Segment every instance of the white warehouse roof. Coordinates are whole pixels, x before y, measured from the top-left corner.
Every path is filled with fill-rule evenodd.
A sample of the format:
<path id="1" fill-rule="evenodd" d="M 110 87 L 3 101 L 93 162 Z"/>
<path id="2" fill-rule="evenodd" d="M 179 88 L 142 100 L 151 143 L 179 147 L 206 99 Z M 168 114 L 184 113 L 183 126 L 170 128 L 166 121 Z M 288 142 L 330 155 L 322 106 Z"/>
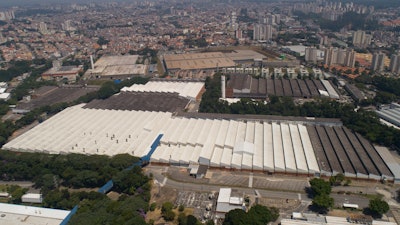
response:
<path id="1" fill-rule="evenodd" d="M 159 134 L 164 134 L 160 144 L 151 158 L 152 162 L 183 164 L 198 163 L 215 167 L 221 167 L 251 170 L 288 171 L 298 172 L 303 174 L 319 172 L 314 153 L 308 139 L 303 141 L 305 129 L 293 124 L 281 123 L 272 123 L 272 129 L 270 123 L 249 121 L 249 122 L 229 120 L 174 117 L 170 112 L 155 112 L 89 109 L 79 105 L 66 109 L 4 145 L 3 149 L 18 151 L 43 152 L 56 154 L 63 153 L 71 153 L 112 155 L 127 153 L 139 157 L 145 156 L 150 152 L 150 147 Z M 295 156 L 306 162 L 296 163 Z M 292 142 L 300 146 L 292 147 Z"/>
<path id="2" fill-rule="evenodd" d="M 70 211 L 65 210 L 53 209 L 20 205 L 0 203 L 0 214 L 2 215 L 0 218 L 0 224 L 15 225 L 58 225 L 66 218 Z"/>
<path id="3" fill-rule="evenodd" d="M 143 85 L 141 84 L 135 84 L 129 87 L 125 87 L 121 89 L 121 91 L 142 92 L 158 92 L 177 93 L 181 96 L 190 99 L 196 99 L 196 98 L 204 87 L 204 82 L 186 82 L 166 81 L 150 81 Z"/>
<path id="4" fill-rule="evenodd" d="M 155 139 L 162 133 L 161 141 L 150 158 L 150 162 L 172 164 L 186 165 L 199 163 L 207 166 L 248 170 L 255 170 L 273 172 L 284 172 L 300 174 L 315 174 L 320 173 L 320 161 L 328 163 L 325 158 L 321 158 L 325 153 L 316 133 L 315 126 L 307 126 L 300 123 L 286 122 L 248 121 L 178 117 L 168 112 L 128 111 L 83 108 L 83 105 L 77 105 L 64 110 L 4 145 L 3 149 L 15 151 L 42 152 L 54 154 L 69 153 L 112 155 L 126 153 L 139 157 L 147 156 Z M 400 178 L 399 165 L 390 161 L 387 152 L 377 150 L 392 171 L 396 180 Z M 364 158 L 374 151 L 372 147 L 366 152 L 359 143 L 358 152 L 365 151 Z M 341 136 L 346 137 L 344 131 L 339 126 L 337 130 L 327 129 L 326 132 L 342 132 Z M 392 174 L 381 168 L 385 176 L 389 179 L 393 179 Z"/>

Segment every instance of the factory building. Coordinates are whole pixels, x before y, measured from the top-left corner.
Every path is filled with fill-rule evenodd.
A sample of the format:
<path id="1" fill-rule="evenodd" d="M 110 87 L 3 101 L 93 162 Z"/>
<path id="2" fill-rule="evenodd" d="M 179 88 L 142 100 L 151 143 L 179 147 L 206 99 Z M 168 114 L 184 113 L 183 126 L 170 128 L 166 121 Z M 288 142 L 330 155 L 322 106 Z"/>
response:
<path id="1" fill-rule="evenodd" d="M 377 149 L 361 136 L 344 127 L 340 123 L 325 119 L 316 119 L 266 116 L 260 115 L 236 115 L 189 113 L 182 112 L 188 103 L 198 98 L 204 87 L 202 82 L 166 82 L 152 81 L 144 85 L 134 85 L 107 99 L 69 107 L 7 143 L 2 148 L 6 150 L 25 152 L 41 152 L 53 154 L 67 154 L 71 153 L 88 154 L 113 155 L 125 153 L 140 157 L 148 157 L 150 163 L 185 166 L 197 165 L 223 169 L 287 174 L 307 176 L 331 176 L 341 173 L 348 177 L 363 179 L 386 180 L 400 182 L 400 165 L 389 158 L 390 152 L 385 148 Z M 323 83 L 314 83 L 316 91 L 324 87 Z M 158 146 L 153 146 L 154 140 L 161 138 Z"/>
<path id="2" fill-rule="evenodd" d="M 61 224 L 66 217 L 70 214 L 70 211 L 64 210 L 46 208 L 21 205 L 10 204 L 0 203 L 0 224 L 40 224 L 53 225 L 57 225 Z"/>
<path id="3" fill-rule="evenodd" d="M 75 82 L 80 73 L 83 69 L 83 66 L 62 66 L 60 61 L 54 61 L 53 63 L 53 67 L 48 70 L 41 75 L 42 80 L 51 80 L 60 81 Z"/>
<path id="4" fill-rule="evenodd" d="M 226 97 L 241 98 L 257 98 L 264 99 L 271 95 L 278 96 L 286 96 L 298 98 L 304 98 L 319 97 L 323 96 L 335 99 L 338 99 L 340 96 L 333 87 L 333 84 L 327 80 L 318 80 L 286 79 L 265 79 L 261 78 L 257 79 L 249 75 L 237 74 L 231 74 L 227 84 L 227 93 L 231 93 Z"/>
<path id="5" fill-rule="evenodd" d="M 400 104 L 395 103 L 391 103 L 389 107 L 383 108 L 379 110 L 376 111 L 377 115 L 382 119 L 394 125 L 399 127 L 400 125 Z"/>
<path id="6" fill-rule="evenodd" d="M 230 67 L 234 67 L 235 65 L 234 61 L 227 57 L 221 52 L 210 52 L 208 53 L 196 53 L 178 54 L 174 54 L 164 55 L 164 64 L 168 72 L 173 73 L 180 70 L 215 70 L 218 68 Z"/>
<path id="7" fill-rule="evenodd" d="M 91 68 L 86 72 L 85 76 L 90 77 L 93 79 L 105 79 L 118 80 L 116 79 L 122 80 L 130 78 L 136 76 L 146 76 L 148 72 L 148 65 L 139 64 L 135 63 L 139 60 L 139 55 L 126 55 L 122 56 L 104 56 L 99 59 L 93 64 L 93 59 L 91 56 Z"/>
<path id="8" fill-rule="evenodd" d="M 159 135 L 163 134 L 160 144 L 150 158 L 150 163 L 167 164 L 185 166 L 192 164 L 198 164 L 216 168 L 250 171 L 262 171 L 272 173 L 282 173 L 312 176 L 329 176 L 342 173 L 349 177 L 378 180 L 385 179 L 390 180 L 399 179 L 390 172 L 399 167 L 398 163 L 387 166 L 381 155 L 387 154 L 387 149 L 379 150 L 384 153 L 378 153 L 374 147 L 362 137 L 341 126 L 331 126 L 315 125 L 292 121 L 276 121 L 228 119 L 204 118 L 192 118 L 180 116 L 175 116 L 170 112 L 154 112 L 83 108 L 84 105 L 78 105 L 66 109 L 18 137 L 3 146 L 5 150 L 35 152 L 44 152 L 54 154 L 66 154 L 71 153 L 112 155 L 126 153 L 139 157 L 148 155 L 152 144 Z"/>

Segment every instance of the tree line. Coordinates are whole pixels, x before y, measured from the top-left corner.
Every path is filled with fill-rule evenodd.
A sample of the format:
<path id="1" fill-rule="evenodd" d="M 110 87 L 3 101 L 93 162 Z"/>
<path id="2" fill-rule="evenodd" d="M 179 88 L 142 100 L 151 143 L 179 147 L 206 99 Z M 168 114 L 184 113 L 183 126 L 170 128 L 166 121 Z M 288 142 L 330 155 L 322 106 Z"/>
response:
<path id="1" fill-rule="evenodd" d="M 135 177 L 134 173 L 141 173 L 136 169 L 129 171 L 122 171 L 140 159 L 128 154 L 117 155 L 110 158 L 103 155 L 93 155 L 91 156 L 78 154 L 56 155 L 41 153 L 19 153 L 8 151 L 0 150 L 0 168 L 1 180 L 6 181 L 12 181 L 16 180 L 23 181 L 28 180 L 33 181 L 36 188 L 41 188 L 43 192 L 49 191 L 61 186 L 76 188 L 95 188 L 101 186 L 114 177 L 117 181 L 121 181 L 125 179 L 127 184 L 134 184 L 143 183 L 142 177 Z M 123 185 L 117 185 L 116 188 L 119 192 L 129 193 L 129 188 Z"/>
<path id="2" fill-rule="evenodd" d="M 338 174 L 331 177 L 329 182 L 323 179 L 319 178 L 313 178 L 310 182 L 310 186 L 307 190 L 309 196 L 313 198 L 312 205 L 309 207 L 314 211 L 325 214 L 334 206 L 334 199 L 330 195 L 332 190 L 332 186 L 336 185 L 345 179 L 343 174 Z M 387 213 L 389 210 L 389 204 L 380 197 L 375 197 L 370 199 L 368 207 L 364 208 L 363 211 L 364 214 L 373 216 L 375 218 L 381 218 L 383 214 Z"/>
<path id="3" fill-rule="evenodd" d="M 138 158 L 127 154 L 118 155 L 111 157 L 100 155 L 82 155 L 78 154 L 58 155 L 54 155 L 39 153 L 19 153 L 0 150 L 0 168 L 1 180 L 7 181 L 12 180 L 33 181 L 36 188 L 40 188 L 44 198 L 42 206 L 46 207 L 71 210 L 75 205 L 79 204 L 79 209 L 77 214 L 72 217 L 71 224 L 146 224 L 144 219 L 149 207 L 150 193 L 150 178 L 144 175 L 141 168 L 136 166 L 131 170 L 124 170 L 139 160 Z M 114 182 L 113 191 L 119 193 L 119 197 L 117 201 L 109 199 L 106 195 L 93 191 L 86 192 L 84 191 L 69 191 L 69 188 L 97 188 L 103 185 L 112 178 Z M 21 203 L 21 196 L 28 190 L 14 186 L 10 186 L 8 191 L 14 196 L 10 199 L 10 203 Z"/>

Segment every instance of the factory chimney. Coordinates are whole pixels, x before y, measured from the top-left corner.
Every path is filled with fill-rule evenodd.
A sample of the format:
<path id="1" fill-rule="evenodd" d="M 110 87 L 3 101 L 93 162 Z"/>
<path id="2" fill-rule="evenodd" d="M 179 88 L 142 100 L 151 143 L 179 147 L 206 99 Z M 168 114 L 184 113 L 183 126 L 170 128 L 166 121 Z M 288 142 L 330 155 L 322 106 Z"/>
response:
<path id="1" fill-rule="evenodd" d="M 225 82 L 225 75 L 221 75 L 221 85 L 222 99 L 225 99 L 226 97 Z"/>
<path id="2" fill-rule="evenodd" d="M 94 70 L 94 64 L 93 59 L 93 55 L 90 55 L 91 69 Z"/>

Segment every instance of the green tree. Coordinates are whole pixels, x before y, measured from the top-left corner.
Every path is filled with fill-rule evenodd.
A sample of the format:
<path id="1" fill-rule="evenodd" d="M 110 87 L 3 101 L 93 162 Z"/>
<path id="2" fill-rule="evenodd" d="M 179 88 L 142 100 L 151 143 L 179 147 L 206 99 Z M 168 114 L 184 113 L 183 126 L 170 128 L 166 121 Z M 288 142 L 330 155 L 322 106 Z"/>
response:
<path id="1" fill-rule="evenodd" d="M 172 211 L 173 207 L 173 204 L 170 202 L 167 202 L 163 203 L 161 210 L 161 213 L 164 213 L 168 211 Z"/>
<path id="2" fill-rule="evenodd" d="M 336 186 L 341 185 L 344 180 L 345 180 L 345 176 L 341 173 L 338 174 L 334 176 L 331 176 L 329 180 L 331 186 Z"/>
<path id="3" fill-rule="evenodd" d="M 117 170 L 122 170 L 127 168 L 139 160 L 138 158 L 128 154 L 120 154 L 112 157 L 110 161 L 110 165 L 114 168 L 119 169 Z"/>
<path id="4" fill-rule="evenodd" d="M 187 218 L 187 225 L 197 225 L 199 221 L 198 220 L 197 218 L 192 215 L 188 215 Z"/>
<path id="5" fill-rule="evenodd" d="M 9 192 L 11 196 L 10 203 L 18 204 L 22 202 L 21 199 L 22 195 L 24 195 L 28 190 L 28 189 L 20 187 L 16 185 L 12 185 L 8 188 L 8 192 Z"/>
<path id="6" fill-rule="evenodd" d="M 319 195 L 326 194 L 324 195 L 329 195 L 331 192 L 331 187 L 330 183 L 320 178 L 315 178 L 310 181 L 311 189 L 316 196 Z"/>
<path id="7" fill-rule="evenodd" d="M 209 220 L 204 224 L 209 225 L 215 225 L 214 221 L 213 220 Z"/>
<path id="8" fill-rule="evenodd" d="M 262 225 L 267 224 L 272 221 L 275 221 L 279 216 L 278 210 L 275 208 L 273 208 L 271 209 L 265 206 L 260 205 L 259 205 L 252 206 L 247 215 L 250 219 L 251 217 L 251 224 L 256 225 Z"/>
<path id="9" fill-rule="evenodd" d="M 387 202 L 381 199 L 377 198 L 376 198 L 369 201 L 369 205 L 368 207 L 372 214 L 378 217 L 382 217 L 381 216 L 389 211 L 389 206 Z"/>
<path id="10" fill-rule="evenodd" d="M 187 218 L 185 214 L 184 213 L 180 213 L 178 216 L 178 225 L 187 225 Z"/>
<path id="11" fill-rule="evenodd" d="M 149 209 L 150 211 L 154 211 L 156 209 L 157 205 L 155 202 L 151 204 Z"/>
<path id="12" fill-rule="evenodd" d="M 175 214 L 172 210 L 170 211 L 166 211 L 166 212 L 162 214 L 162 217 L 165 219 L 163 220 L 169 221 L 173 221 L 175 218 Z"/>
<path id="13" fill-rule="evenodd" d="M 252 224 L 248 219 L 246 212 L 241 209 L 236 209 L 229 211 L 225 216 L 225 218 L 223 222 L 223 225 L 245 225 Z"/>
<path id="14" fill-rule="evenodd" d="M 334 199 L 328 195 L 326 194 L 321 194 L 316 196 L 315 196 L 312 203 L 313 203 L 313 206 L 317 208 L 319 211 L 324 212 L 328 211 L 329 209 L 333 207 L 334 203 Z"/>

